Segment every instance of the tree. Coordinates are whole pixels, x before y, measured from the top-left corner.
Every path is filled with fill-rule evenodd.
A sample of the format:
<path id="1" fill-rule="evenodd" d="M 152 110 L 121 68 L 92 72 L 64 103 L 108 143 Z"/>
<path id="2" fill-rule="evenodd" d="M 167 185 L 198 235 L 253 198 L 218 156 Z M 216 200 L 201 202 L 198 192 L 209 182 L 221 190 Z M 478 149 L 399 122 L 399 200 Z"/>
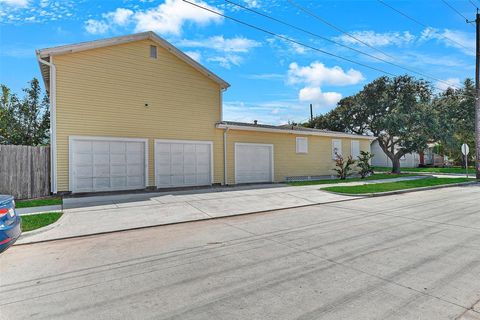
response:
<path id="1" fill-rule="evenodd" d="M 314 120 L 314 126 L 319 129 L 338 130 L 351 133 L 374 135 L 377 139 L 382 150 L 392 161 L 392 172 L 400 173 L 400 158 L 408 153 L 420 151 L 426 149 L 428 141 L 434 141 L 437 137 L 437 120 L 432 118 L 431 98 L 432 92 L 430 82 L 419 80 L 407 75 L 390 78 L 383 76 L 366 85 L 360 92 L 355 95 L 341 100 L 336 108 L 329 113 Z"/>
<path id="2" fill-rule="evenodd" d="M 19 99 L 16 94 L 12 94 L 10 89 L 4 85 L 1 85 L 0 110 L 0 144 L 30 145 L 40 145 L 49 143 L 49 128 L 50 118 L 48 97 L 42 94 L 39 82 L 35 77 L 29 82 L 30 87 L 23 89 L 24 95 L 23 99 Z"/>
<path id="3" fill-rule="evenodd" d="M 475 89 L 474 82 L 470 79 L 465 79 L 463 88 L 459 89 L 448 88 L 448 89 L 435 96 L 432 103 L 438 120 L 439 132 L 439 142 L 441 146 L 442 154 L 447 156 L 457 164 L 464 165 L 465 161 L 461 151 L 461 145 L 466 142 L 470 147 L 470 158 L 472 161 L 475 156 L 475 97 Z"/>

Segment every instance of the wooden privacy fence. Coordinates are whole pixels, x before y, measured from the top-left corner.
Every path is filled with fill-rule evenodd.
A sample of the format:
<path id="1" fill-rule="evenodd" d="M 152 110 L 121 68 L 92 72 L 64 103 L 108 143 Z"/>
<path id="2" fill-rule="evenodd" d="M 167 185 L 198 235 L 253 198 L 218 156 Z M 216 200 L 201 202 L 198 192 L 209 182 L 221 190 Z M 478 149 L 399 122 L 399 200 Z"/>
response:
<path id="1" fill-rule="evenodd" d="M 50 147 L 46 146 L 28 146 L 6 145 L 0 145 L 0 194 L 8 194 L 12 195 L 17 199 L 35 198 L 50 195 Z"/>

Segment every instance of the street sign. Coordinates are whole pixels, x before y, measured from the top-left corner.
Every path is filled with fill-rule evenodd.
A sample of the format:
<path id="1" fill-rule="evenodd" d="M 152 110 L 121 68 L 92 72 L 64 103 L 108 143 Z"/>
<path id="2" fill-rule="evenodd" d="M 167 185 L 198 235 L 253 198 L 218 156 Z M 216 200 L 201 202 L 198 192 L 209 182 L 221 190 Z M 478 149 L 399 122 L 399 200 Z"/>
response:
<path id="1" fill-rule="evenodd" d="M 465 157 L 465 162 L 466 176 L 468 179 L 468 162 L 469 146 L 465 143 L 463 143 L 461 149 L 462 153 Z"/>

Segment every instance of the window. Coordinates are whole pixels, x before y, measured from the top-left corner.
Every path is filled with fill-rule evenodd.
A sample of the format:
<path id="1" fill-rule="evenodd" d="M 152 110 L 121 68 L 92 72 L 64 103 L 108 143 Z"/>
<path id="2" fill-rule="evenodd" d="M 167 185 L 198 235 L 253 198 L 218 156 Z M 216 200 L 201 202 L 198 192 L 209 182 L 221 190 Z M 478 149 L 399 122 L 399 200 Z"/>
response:
<path id="1" fill-rule="evenodd" d="M 156 59 L 157 57 L 157 46 L 153 45 L 150 45 L 150 58 L 152 58 Z"/>
<path id="2" fill-rule="evenodd" d="M 337 156 L 342 156 L 342 142 L 341 140 L 333 139 L 332 142 L 332 159 L 336 160 Z"/>
<path id="3" fill-rule="evenodd" d="M 358 140 L 352 140 L 351 143 L 351 155 L 354 160 L 356 160 L 359 155 L 360 157 L 360 144 Z"/>
<path id="4" fill-rule="evenodd" d="M 308 138 L 304 137 L 296 137 L 296 153 L 308 153 Z"/>

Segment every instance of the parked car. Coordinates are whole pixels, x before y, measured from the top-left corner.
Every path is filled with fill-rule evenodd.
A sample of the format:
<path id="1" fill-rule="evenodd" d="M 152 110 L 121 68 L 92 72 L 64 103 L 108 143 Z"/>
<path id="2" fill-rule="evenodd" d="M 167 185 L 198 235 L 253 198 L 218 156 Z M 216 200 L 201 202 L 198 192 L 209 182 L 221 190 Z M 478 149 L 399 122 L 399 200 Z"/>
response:
<path id="1" fill-rule="evenodd" d="M 15 212 L 15 205 L 14 198 L 9 195 L 0 195 L 0 253 L 4 251 L 14 243 L 19 237 L 21 233 L 21 219 L 19 215 Z"/>

